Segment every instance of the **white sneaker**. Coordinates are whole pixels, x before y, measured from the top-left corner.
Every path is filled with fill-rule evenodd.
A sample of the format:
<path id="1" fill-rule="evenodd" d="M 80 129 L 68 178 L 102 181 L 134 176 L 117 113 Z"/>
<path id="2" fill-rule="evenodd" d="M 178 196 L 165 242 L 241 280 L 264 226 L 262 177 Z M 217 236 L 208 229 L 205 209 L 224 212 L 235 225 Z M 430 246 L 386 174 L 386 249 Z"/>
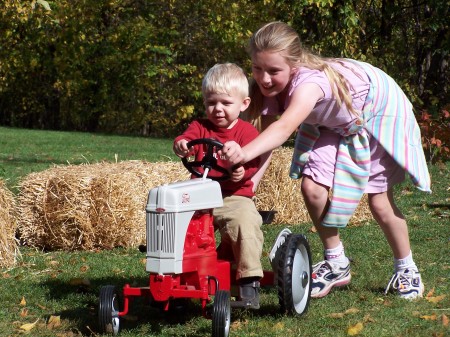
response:
<path id="1" fill-rule="evenodd" d="M 400 271 L 395 273 L 391 278 L 386 288 L 385 293 L 386 294 L 391 290 L 389 289 L 397 290 L 397 294 L 402 298 L 411 300 L 422 297 L 424 290 L 424 286 L 421 280 L 421 276 L 417 269 L 405 269 L 404 271 Z"/>
<path id="2" fill-rule="evenodd" d="M 350 263 L 344 268 L 341 267 L 335 263 L 325 260 L 313 265 L 311 298 L 320 298 L 326 296 L 330 292 L 333 287 L 339 287 L 344 286 L 349 284 L 351 280 Z"/>

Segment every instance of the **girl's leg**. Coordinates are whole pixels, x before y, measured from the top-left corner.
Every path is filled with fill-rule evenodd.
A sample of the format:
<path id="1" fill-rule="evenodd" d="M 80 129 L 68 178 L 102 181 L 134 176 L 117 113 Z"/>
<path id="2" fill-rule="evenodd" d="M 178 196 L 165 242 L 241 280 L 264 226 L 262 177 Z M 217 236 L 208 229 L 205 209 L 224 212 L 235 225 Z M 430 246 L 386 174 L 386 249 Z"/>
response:
<path id="1" fill-rule="evenodd" d="M 326 296 L 332 288 L 346 285 L 350 283 L 351 277 L 349 260 L 345 255 L 344 248 L 340 240 L 339 233 L 337 228 L 327 227 L 321 225 L 322 220 L 327 211 L 329 205 L 328 188 L 313 181 L 310 177 L 304 176 L 302 182 L 302 191 L 304 198 L 305 204 L 319 235 L 324 247 L 324 260 L 319 262 L 313 266 L 312 284 L 311 297 L 318 298 Z"/>
<path id="2" fill-rule="evenodd" d="M 414 261 L 412 256 L 407 225 L 403 215 L 395 204 L 392 191 L 391 189 L 386 192 L 374 194 L 369 194 L 369 206 L 374 217 L 382 229 L 394 255 L 394 273 L 386 289 L 386 293 L 392 288 L 397 291 L 399 296 L 406 299 L 414 299 L 422 296 L 424 289 L 420 274 Z"/>
<path id="3" fill-rule="evenodd" d="M 329 249 L 336 248 L 340 243 L 339 233 L 337 228 L 321 226 L 321 222 L 327 211 L 330 202 L 329 199 L 329 188 L 315 182 L 307 176 L 304 176 L 302 180 L 301 188 L 305 204 L 309 214 L 316 228 L 325 249 Z"/>
<path id="4" fill-rule="evenodd" d="M 369 206 L 374 217 L 383 231 L 396 259 L 401 259 L 407 257 L 410 253 L 410 245 L 407 225 L 403 215 L 394 202 L 392 188 L 386 192 L 368 195 Z"/>

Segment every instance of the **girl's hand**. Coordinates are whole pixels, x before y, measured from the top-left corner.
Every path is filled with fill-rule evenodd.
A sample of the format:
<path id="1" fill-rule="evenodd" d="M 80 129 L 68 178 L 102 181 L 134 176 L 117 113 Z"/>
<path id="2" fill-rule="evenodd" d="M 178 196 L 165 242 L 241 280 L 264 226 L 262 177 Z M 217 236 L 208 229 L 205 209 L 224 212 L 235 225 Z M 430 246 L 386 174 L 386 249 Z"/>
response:
<path id="1" fill-rule="evenodd" d="M 175 143 L 174 142 L 173 149 L 174 152 L 178 157 L 182 158 L 186 157 L 189 153 L 190 152 L 188 147 L 187 146 L 188 141 L 184 139 L 182 139 Z"/>
<path id="2" fill-rule="evenodd" d="M 234 169 L 233 169 L 230 175 L 230 180 L 234 182 L 238 182 L 243 179 L 245 172 L 245 170 L 243 166 L 241 165 Z"/>
<path id="3" fill-rule="evenodd" d="M 239 144 L 238 144 L 234 141 L 226 141 L 222 149 L 219 154 L 223 155 L 232 165 L 240 164 L 244 164 L 246 162 L 245 153 Z"/>

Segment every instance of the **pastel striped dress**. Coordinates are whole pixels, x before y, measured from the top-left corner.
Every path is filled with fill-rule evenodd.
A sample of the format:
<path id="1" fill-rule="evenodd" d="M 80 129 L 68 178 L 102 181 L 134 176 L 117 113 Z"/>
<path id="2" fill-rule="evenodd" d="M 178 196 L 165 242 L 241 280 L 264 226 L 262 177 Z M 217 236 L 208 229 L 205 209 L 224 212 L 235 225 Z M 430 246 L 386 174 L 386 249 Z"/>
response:
<path id="1" fill-rule="evenodd" d="M 299 128 L 296 139 L 290 174 L 292 178 L 297 179 L 306 174 L 316 182 L 332 188 L 331 204 L 322 222 L 323 226 L 338 227 L 345 227 L 364 193 L 376 193 L 385 191 L 404 180 L 405 172 L 409 174 L 413 182 L 420 190 L 430 192 L 430 178 L 421 142 L 420 130 L 414 115 L 411 104 L 395 81 L 381 70 L 366 63 L 346 59 L 336 63 L 330 63 L 352 84 L 350 89 L 353 100 L 353 108 L 360 112 L 359 116 L 354 115 L 344 106 L 339 107 L 332 94 L 329 82 L 325 73 L 301 67 L 293 79 L 284 108 L 277 107 L 275 100 L 266 98 L 263 114 L 281 114 L 289 104 L 290 97 L 298 85 L 304 83 L 317 83 L 324 92 L 324 98 L 318 102 L 309 116 Z"/>

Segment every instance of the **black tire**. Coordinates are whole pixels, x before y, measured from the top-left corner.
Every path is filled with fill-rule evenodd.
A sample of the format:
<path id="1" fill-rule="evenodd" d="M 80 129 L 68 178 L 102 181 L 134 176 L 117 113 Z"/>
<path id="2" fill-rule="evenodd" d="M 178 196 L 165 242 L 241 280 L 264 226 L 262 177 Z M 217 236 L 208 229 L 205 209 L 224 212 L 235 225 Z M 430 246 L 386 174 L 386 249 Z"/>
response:
<path id="1" fill-rule="evenodd" d="M 311 292 L 312 274 L 311 256 L 309 244 L 305 236 L 298 234 L 291 234 L 286 239 L 283 245 L 279 248 L 280 252 L 280 258 L 278 262 L 277 277 L 277 282 L 279 302 L 281 311 L 285 314 L 292 315 L 301 315 L 307 312 L 309 304 Z"/>
<path id="2" fill-rule="evenodd" d="M 230 304 L 231 300 L 231 296 L 229 291 L 222 290 L 218 290 L 215 295 L 213 306 L 212 323 L 212 337 L 227 337 L 229 336 L 231 321 L 231 306 Z"/>
<path id="3" fill-rule="evenodd" d="M 120 325 L 118 312 L 120 311 L 119 304 L 119 295 L 116 286 L 108 285 L 104 286 L 100 289 L 99 300 L 98 318 L 99 330 L 102 333 L 117 335 L 119 332 Z"/>

